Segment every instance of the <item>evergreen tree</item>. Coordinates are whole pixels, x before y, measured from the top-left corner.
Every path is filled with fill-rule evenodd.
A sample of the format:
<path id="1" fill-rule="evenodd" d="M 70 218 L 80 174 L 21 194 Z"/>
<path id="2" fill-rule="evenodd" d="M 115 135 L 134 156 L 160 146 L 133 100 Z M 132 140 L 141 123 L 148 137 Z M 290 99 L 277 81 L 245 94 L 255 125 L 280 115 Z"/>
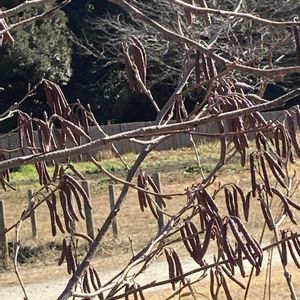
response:
<path id="1" fill-rule="evenodd" d="M 11 47 L 4 47 L 0 48 L 0 87 L 4 87 L 4 92 L 0 92 L 0 100 L 1 112 L 8 108 L 15 102 L 19 100 L 25 95 L 29 83 L 34 84 L 43 78 L 49 79 L 59 84 L 66 85 L 69 81 L 72 75 L 72 43 L 70 38 L 72 34 L 68 27 L 68 20 L 64 12 L 60 10 L 55 12 L 52 16 L 35 22 L 10 33 L 14 36 L 15 44 Z M 22 108 L 40 115 L 47 107 L 42 95 L 36 98 L 43 100 L 35 100 L 23 102 Z M 7 20 L 8 23 L 23 19 L 38 12 L 38 9 L 34 9 L 11 19 Z M 11 119 L 8 124 L 2 124 L 1 130 L 8 130 L 11 126 Z M 0 4 L 8 4 L 3 1 Z M 19 4 L 16 0 L 14 4 Z"/>
<path id="2" fill-rule="evenodd" d="M 12 48 L 0 48 L 0 70 L 1 76 L 0 81 L 2 85 L 8 83 L 12 85 L 18 84 L 21 81 L 26 82 L 35 82 L 43 77 L 61 83 L 66 84 L 69 80 L 72 74 L 71 63 L 71 57 L 72 51 L 70 37 L 71 34 L 67 26 L 67 19 L 65 15 L 62 11 L 57 11 L 52 18 L 48 18 L 38 21 L 18 30 L 17 32 L 13 33 L 15 43 Z"/>

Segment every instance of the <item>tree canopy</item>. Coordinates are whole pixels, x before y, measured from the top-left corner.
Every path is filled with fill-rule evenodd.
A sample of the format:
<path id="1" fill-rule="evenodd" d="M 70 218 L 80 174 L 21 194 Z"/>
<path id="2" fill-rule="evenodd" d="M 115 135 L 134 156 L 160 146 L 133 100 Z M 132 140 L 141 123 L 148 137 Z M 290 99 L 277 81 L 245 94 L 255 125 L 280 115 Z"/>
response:
<path id="1" fill-rule="evenodd" d="M 20 29 L 14 33 L 15 43 L 13 47 L 1 48 L 0 53 L 0 58 L 1 85 L 8 84 L 13 85 L 22 82 L 26 83 L 31 82 L 33 83 L 38 81 L 42 78 L 46 78 L 65 85 L 70 79 L 72 75 L 72 70 L 71 66 L 72 60 L 71 33 L 67 25 L 67 18 L 62 11 L 57 11 L 53 18 L 46 18 L 38 22 L 32 23 L 25 27 Z M 23 18 L 27 17 L 26 13 Z"/>
<path id="2" fill-rule="evenodd" d="M 61 83 L 68 98 L 73 102 L 78 98 L 85 104 L 89 103 L 94 110 L 98 121 L 105 123 L 109 120 L 116 122 L 128 122 L 152 119 L 154 111 L 141 93 L 132 93 L 128 85 L 121 48 L 121 43 L 128 40 L 129 35 L 136 35 L 143 43 L 148 54 L 148 74 L 147 81 L 150 89 L 157 97 L 158 105 L 162 106 L 171 94 L 181 69 L 182 48 L 178 47 L 173 48 L 161 35 L 157 35 L 150 27 L 134 21 L 116 5 L 103 1 L 85 1 L 74 0 L 56 13 L 54 18 L 47 18 L 29 25 L 13 33 L 16 42 L 14 48 L 0 48 L 0 85 L 7 90 L 1 94 L 0 100 L 8 105 L 16 100 L 11 93 L 13 87 L 18 87 L 14 92 L 15 97 L 23 95 L 28 82 L 35 83 L 43 77 Z M 262 51 L 268 52 L 276 39 L 283 41 L 272 53 L 273 57 L 267 57 L 261 64 L 266 64 L 271 60 L 282 66 L 288 66 L 294 63 L 294 50 L 293 39 L 287 36 L 292 33 L 284 29 L 276 30 L 259 27 L 250 20 L 244 23 L 238 22 L 232 23 L 231 35 L 226 29 L 219 33 L 219 43 L 213 48 L 226 57 L 230 57 L 237 52 L 243 60 L 256 59 Z M 172 22 L 175 18 L 181 25 L 180 30 L 192 39 L 200 39 L 205 43 L 209 43 L 211 27 L 196 19 L 197 28 L 189 25 L 186 19 L 184 10 L 175 10 L 166 0 L 158 2 L 154 0 L 149 0 L 146 7 L 142 4 L 137 4 L 139 8 L 146 9 L 145 13 L 168 28 L 172 28 Z M 273 11 L 269 6 L 267 1 L 253 1 L 242 4 L 242 9 L 265 16 L 272 15 L 275 19 L 286 18 L 284 8 L 288 2 L 295 17 L 298 10 L 297 1 L 286 1 L 277 2 L 278 10 Z M 286 89 L 296 85 L 300 77 L 295 74 L 285 78 L 284 82 L 275 78 L 272 82 Z M 191 92 L 185 99 L 190 112 L 197 103 L 202 101 L 203 95 Z M 217 9 L 232 9 L 231 0 L 208 4 Z M 0 1 L 3 7 L 11 7 L 23 1 Z M 275 89 L 270 84 L 265 95 L 274 94 L 267 98 L 276 97 Z M 247 76 L 248 84 L 258 85 L 256 76 Z M 35 109 L 41 113 L 46 107 L 37 101 Z M 222 18 L 214 20 L 214 27 L 222 25 Z M 249 44 L 248 51 L 240 52 L 244 44 Z M 163 13 L 157 14 L 157 6 Z"/>

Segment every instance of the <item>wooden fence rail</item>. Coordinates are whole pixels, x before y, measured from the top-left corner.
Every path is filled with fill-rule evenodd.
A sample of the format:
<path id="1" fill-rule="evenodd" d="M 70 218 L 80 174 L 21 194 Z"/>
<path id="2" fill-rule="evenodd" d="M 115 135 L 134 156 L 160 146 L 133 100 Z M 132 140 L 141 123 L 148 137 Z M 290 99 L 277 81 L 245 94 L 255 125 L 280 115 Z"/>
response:
<path id="1" fill-rule="evenodd" d="M 158 145 L 157 150 L 167 150 L 193 146 L 189 134 L 181 133 L 173 135 Z M 147 126 L 153 125 L 153 122 L 137 122 L 133 123 L 116 124 L 108 125 L 103 125 L 102 128 L 106 134 L 111 135 Z M 206 134 L 206 136 L 200 135 L 195 135 L 194 139 L 196 143 L 201 143 L 215 138 L 207 136 L 207 134 L 214 134 L 218 131 L 216 122 L 211 122 L 207 124 L 200 125 L 194 129 L 196 133 Z M 120 154 L 132 153 L 139 153 L 143 146 L 128 140 L 122 140 L 114 143 Z M 0 149 L 5 149 L 10 150 L 19 149 L 17 133 L 12 133 L 12 134 L 0 136 Z M 110 153 L 111 153 L 111 145 L 102 145 L 96 154 L 100 159 Z M 101 133 L 97 127 L 90 127 L 90 133 L 92 140 L 95 140 L 103 137 L 103 133 Z M 274 120 L 279 116 L 281 112 L 267 112 L 262 114 L 266 120 Z M 22 152 L 16 151 L 8 152 L 9 158 L 20 156 Z M 39 145 L 36 131 L 35 134 L 36 144 Z M 30 154 L 29 150 L 25 148 L 25 154 Z M 78 160 L 78 157 L 73 157 L 72 160 Z M 69 142 L 68 147 L 75 146 L 70 143 Z"/>

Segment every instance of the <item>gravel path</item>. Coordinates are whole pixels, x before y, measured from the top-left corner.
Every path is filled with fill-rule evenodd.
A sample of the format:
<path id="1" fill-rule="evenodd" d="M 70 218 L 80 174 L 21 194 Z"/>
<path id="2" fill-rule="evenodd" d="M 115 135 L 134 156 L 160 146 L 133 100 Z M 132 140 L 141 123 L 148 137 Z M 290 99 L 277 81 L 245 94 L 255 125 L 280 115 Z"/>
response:
<path id="1" fill-rule="evenodd" d="M 66 285 L 68 278 L 63 278 L 59 280 L 53 280 L 42 283 L 26 285 L 26 289 L 30 300 L 55 300 L 60 294 L 63 290 Z M 163 280 L 168 278 L 168 269 L 167 265 L 165 261 L 158 261 L 149 267 L 145 273 L 140 275 L 139 278 L 138 283 L 142 285 L 143 284 L 149 283 L 159 278 L 159 280 Z M 15 286 L 9 287 L 0 288 L 0 300 L 20 300 L 24 299 L 22 291 L 20 286 Z M 187 257 L 182 259 L 182 263 L 184 271 L 185 272 L 189 271 L 198 266 L 194 261 Z M 118 271 L 109 271 L 107 272 L 102 272 L 99 274 L 102 281 L 105 282 L 112 278 Z M 273 266 L 280 263 L 278 255 L 277 255 L 276 250 L 273 256 Z M 164 285 L 166 286 L 157 287 L 157 289 L 169 288 L 169 285 Z M 264 260 L 264 266 L 267 262 L 267 255 L 265 255 Z M 153 292 L 154 288 L 150 290 Z M 134 270 L 131 271 L 134 273 Z"/>
<path id="2" fill-rule="evenodd" d="M 42 283 L 35 284 L 31 284 L 26 286 L 27 293 L 30 300 L 55 300 L 60 294 L 63 290 L 66 285 L 68 278 L 63 278 L 59 280 L 53 280 Z M 163 279 L 168 279 L 168 269 L 165 261 L 157 262 L 149 267 L 147 271 L 139 276 L 138 283 L 143 284 L 153 281 L 158 278 Z M 23 300 L 23 294 L 20 286 L 14 286 L 8 287 L 0 288 L 0 300 Z M 102 282 L 105 282 L 111 278 L 116 274 L 116 271 L 111 271 L 107 272 L 103 272 L 99 274 Z M 194 262 L 189 259 L 184 259 L 182 263 L 183 263 L 184 267 L 184 271 L 190 270 L 197 266 Z"/>

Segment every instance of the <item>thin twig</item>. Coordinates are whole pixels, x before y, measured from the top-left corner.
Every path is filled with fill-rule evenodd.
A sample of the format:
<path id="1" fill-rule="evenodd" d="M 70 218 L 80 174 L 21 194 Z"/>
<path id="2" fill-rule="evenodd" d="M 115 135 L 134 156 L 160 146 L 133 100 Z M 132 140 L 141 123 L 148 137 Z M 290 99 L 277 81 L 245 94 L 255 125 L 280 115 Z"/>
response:
<path id="1" fill-rule="evenodd" d="M 179 0 L 169 0 L 174 4 L 176 4 L 182 7 L 186 8 L 195 13 L 199 13 L 203 14 L 208 13 L 217 15 L 234 17 L 248 19 L 261 23 L 271 26 L 279 27 L 292 26 L 296 26 L 300 24 L 300 21 L 275 21 L 259 17 L 249 13 L 245 13 L 233 11 L 229 11 L 209 8 L 196 6 Z"/>
<path id="2" fill-rule="evenodd" d="M 24 295 L 24 300 L 29 300 L 29 298 L 24 284 L 18 268 L 18 255 L 20 247 L 20 242 L 19 235 L 21 227 L 23 222 L 23 218 L 21 218 L 18 222 L 17 226 L 16 227 L 16 235 L 14 259 L 14 269 L 18 280 Z"/>
<path id="3" fill-rule="evenodd" d="M 16 23 L 10 25 L 6 28 L 2 30 L 0 30 L 0 36 L 7 32 L 19 27 L 24 27 L 34 22 L 45 18 L 53 15 L 53 13 L 59 9 L 60 9 L 67 5 L 72 0 L 66 0 L 57 5 L 50 9 L 42 13 L 29 18 L 23 20 Z"/>

